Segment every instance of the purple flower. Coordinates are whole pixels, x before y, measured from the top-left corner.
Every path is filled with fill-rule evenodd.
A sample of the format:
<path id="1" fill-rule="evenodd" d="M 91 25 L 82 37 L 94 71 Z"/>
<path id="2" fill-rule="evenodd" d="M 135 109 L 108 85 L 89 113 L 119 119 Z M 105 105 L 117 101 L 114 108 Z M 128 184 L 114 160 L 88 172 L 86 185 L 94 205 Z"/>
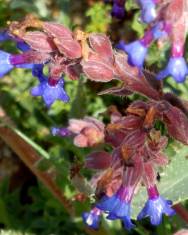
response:
<path id="1" fill-rule="evenodd" d="M 6 41 L 12 39 L 12 37 L 8 34 L 7 30 L 4 30 L 0 31 L 0 42 Z"/>
<path id="2" fill-rule="evenodd" d="M 156 16 L 157 16 L 156 11 L 156 6 L 153 0 L 140 0 L 139 2 L 141 6 L 142 10 L 141 11 L 141 15 L 142 21 L 148 24 L 155 20 Z"/>
<path id="3" fill-rule="evenodd" d="M 83 220 L 86 225 L 96 230 L 99 228 L 100 221 L 101 217 L 101 210 L 97 208 L 93 208 L 90 212 L 84 212 L 82 215 Z"/>
<path id="4" fill-rule="evenodd" d="M 128 62 L 133 66 L 137 66 L 139 68 L 143 67 L 144 60 L 146 56 L 148 50 L 147 46 L 146 46 L 139 40 L 136 41 L 126 45 L 123 41 L 119 41 L 121 42 L 117 45 L 117 48 L 125 51 L 128 55 Z"/>
<path id="5" fill-rule="evenodd" d="M 165 27 L 164 22 L 161 22 L 157 23 L 152 29 L 153 37 L 156 41 L 157 40 L 160 38 L 164 37 L 168 35 L 167 29 Z"/>
<path id="6" fill-rule="evenodd" d="M 24 52 L 30 50 L 31 49 L 30 46 L 23 41 L 17 41 L 17 45 L 16 43 L 17 48 Z"/>
<path id="7" fill-rule="evenodd" d="M 120 187 L 116 194 L 115 194 L 111 197 L 104 196 L 100 202 L 98 203 L 97 203 L 96 207 L 108 213 L 107 219 L 111 220 L 120 219 L 123 221 L 125 228 L 129 230 L 133 228 L 134 227 L 134 223 L 133 225 L 130 218 L 130 200 L 129 196 L 130 194 L 127 187 Z"/>
<path id="8" fill-rule="evenodd" d="M 158 197 L 150 199 L 149 198 L 141 212 L 139 214 L 137 218 L 140 220 L 145 217 L 150 217 L 150 221 L 152 225 L 158 225 L 161 223 L 162 219 L 162 215 L 165 214 L 169 216 L 171 216 L 175 214 L 175 212 L 171 207 L 172 204 L 171 201 L 165 200 L 163 197 L 159 196 Z"/>
<path id="9" fill-rule="evenodd" d="M 48 107 L 49 107 L 57 100 L 62 100 L 63 102 L 67 102 L 69 101 L 69 97 L 66 93 L 64 89 L 64 80 L 62 79 L 58 79 L 60 80 L 55 83 L 56 84 L 52 84 L 50 79 L 45 79 L 42 81 L 40 81 L 39 85 L 33 88 L 32 87 L 31 94 L 34 96 L 42 96 L 42 97 L 44 101 L 47 106 Z"/>
<path id="10" fill-rule="evenodd" d="M 168 76 L 172 76 L 176 81 L 176 82 L 180 83 L 185 81 L 186 76 L 188 73 L 188 68 L 186 64 L 185 59 L 182 57 L 171 57 L 165 69 L 158 73 L 157 78 L 159 80 L 160 80 Z"/>
<path id="11" fill-rule="evenodd" d="M 48 79 L 47 76 L 44 75 L 43 71 L 44 65 L 42 64 L 34 64 L 32 68 L 32 75 L 38 78 L 40 82 L 42 82 Z"/>
<path id="12" fill-rule="evenodd" d="M 0 78 L 4 76 L 6 74 L 11 70 L 15 67 L 11 64 L 10 59 L 11 54 L 8 53 L 0 50 Z"/>
<path id="13" fill-rule="evenodd" d="M 124 4 L 120 5 L 118 3 L 114 2 L 111 13 L 112 16 L 118 18 L 119 19 L 123 19 L 125 16 L 125 11 Z"/>
<path id="14" fill-rule="evenodd" d="M 52 135 L 54 136 L 58 136 L 65 137 L 66 135 L 66 137 L 71 135 L 73 133 L 69 130 L 67 129 L 69 128 L 62 128 L 52 127 L 51 130 Z"/>
<path id="15" fill-rule="evenodd" d="M 16 63 L 15 65 L 14 60 L 15 56 L 10 54 L 11 53 L 8 53 L 4 51 L 0 50 L 0 78 L 2 77 L 13 69 L 14 67 L 19 68 L 27 68 L 31 69 L 33 65 L 32 64 L 28 64 L 20 63 L 22 64 Z"/>

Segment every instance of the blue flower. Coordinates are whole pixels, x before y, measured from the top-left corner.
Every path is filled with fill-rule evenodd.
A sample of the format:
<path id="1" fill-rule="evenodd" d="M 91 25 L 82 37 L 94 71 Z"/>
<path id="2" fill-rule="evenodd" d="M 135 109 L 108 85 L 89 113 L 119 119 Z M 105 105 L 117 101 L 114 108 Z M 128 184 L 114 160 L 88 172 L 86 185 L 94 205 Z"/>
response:
<path id="1" fill-rule="evenodd" d="M 30 50 L 31 49 L 30 46 L 23 41 L 17 41 L 16 45 L 18 49 L 19 49 L 24 52 Z"/>
<path id="2" fill-rule="evenodd" d="M 12 39 L 12 37 L 8 34 L 7 30 L 4 30 L 0 31 L 0 42 L 6 41 Z"/>
<path id="3" fill-rule="evenodd" d="M 47 76 L 44 75 L 43 71 L 44 65 L 42 64 L 34 64 L 32 68 L 32 75 L 38 78 L 40 82 L 41 81 L 42 82 L 46 80 L 47 78 L 48 80 Z"/>
<path id="4" fill-rule="evenodd" d="M 114 18 L 115 17 L 119 19 L 123 19 L 125 16 L 125 10 L 124 6 L 119 6 L 118 4 L 114 3 L 112 9 L 111 14 Z"/>
<path id="5" fill-rule="evenodd" d="M 162 21 L 161 23 L 160 21 L 159 23 L 155 25 L 152 29 L 153 37 L 156 41 L 157 40 L 162 37 L 164 37 L 168 34 L 167 33 L 164 28 L 163 25 Z"/>
<path id="6" fill-rule="evenodd" d="M 188 68 L 184 58 L 182 57 L 171 57 L 165 69 L 158 73 L 157 78 L 159 80 L 160 80 L 168 76 L 172 76 L 176 81 L 176 82 L 180 83 L 185 81 L 186 76 L 188 73 Z"/>
<path id="7" fill-rule="evenodd" d="M 86 225 L 96 230 L 100 227 L 99 226 L 101 218 L 101 211 L 99 209 L 95 208 L 94 208 L 89 212 L 84 212 L 82 215 L 83 220 Z"/>
<path id="8" fill-rule="evenodd" d="M 66 137 L 71 135 L 72 134 L 70 130 L 68 128 L 64 128 L 52 127 L 51 130 L 52 135 L 54 136 L 58 136 L 65 137 L 66 135 Z"/>
<path id="9" fill-rule="evenodd" d="M 8 53 L 0 50 L 0 78 L 4 76 L 6 74 L 11 70 L 15 67 L 11 64 L 10 59 L 11 54 Z"/>
<path id="10" fill-rule="evenodd" d="M 161 223 L 162 219 L 162 215 L 165 214 L 169 216 L 171 216 L 175 214 L 175 212 L 171 207 L 172 204 L 171 201 L 165 200 L 163 197 L 159 196 L 156 198 L 152 199 L 148 199 L 148 200 L 145 205 L 141 212 L 139 214 L 137 218 L 140 220 L 145 217 L 150 217 L 150 221 L 152 225 L 158 225 Z"/>
<path id="11" fill-rule="evenodd" d="M 156 8 L 155 2 L 154 4 L 153 0 L 140 0 L 141 8 L 142 6 L 141 15 L 142 21 L 148 24 L 152 22 L 156 17 L 157 16 L 155 6 Z"/>
<path id="12" fill-rule="evenodd" d="M 130 203 L 127 202 L 119 197 L 120 195 L 121 194 L 117 193 L 111 197 L 104 196 L 100 202 L 96 205 L 96 207 L 108 213 L 107 219 L 111 220 L 120 219 L 123 221 L 125 228 L 129 230 L 133 228 L 134 227 L 134 223 L 133 225 L 130 218 Z"/>
<path id="13" fill-rule="evenodd" d="M 136 41 L 126 45 L 123 41 L 119 41 L 121 42 L 117 45 L 117 48 L 125 51 L 128 55 L 128 62 L 133 66 L 137 66 L 139 68 L 143 67 L 143 65 L 148 49 L 147 47 L 142 44 L 139 40 Z"/>
<path id="14" fill-rule="evenodd" d="M 33 88 L 32 87 L 31 94 L 34 96 L 42 96 L 42 97 L 44 101 L 47 106 L 48 107 L 49 107 L 57 100 L 62 100 L 63 102 L 67 102 L 69 101 L 69 97 L 66 93 L 64 89 L 64 83 L 63 79 L 60 79 L 56 84 L 52 85 L 49 84 L 49 79 L 44 79 L 46 80 L 40 81 L 39 85 Z"/>

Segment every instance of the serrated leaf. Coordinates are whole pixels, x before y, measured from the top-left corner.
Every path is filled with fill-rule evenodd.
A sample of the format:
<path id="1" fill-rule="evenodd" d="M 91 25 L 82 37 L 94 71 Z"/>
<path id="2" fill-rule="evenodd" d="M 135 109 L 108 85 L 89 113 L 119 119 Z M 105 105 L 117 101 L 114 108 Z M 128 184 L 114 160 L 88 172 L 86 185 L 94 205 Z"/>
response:
<path id="1" fill-rule="evenodd" d="M 170 164 L 164 170 L 161 174 L 160 183 L 159 181 L 158 187 L 160 194 L 166 198 L 166 199 L 174 201 L 173 202 L 173 204 L 184 201 L 188 198 L 188 189 L 187 185 L 188 179 L 188 157 L 187 159 L 188 153 L 188 148 L 187 146 L 179 145 L 178 147 L 174 148 L 175 152 L 176 153 L 172 156 Z M 138 214 L 143 207 L 147 199 L 146 191 L 145 188 L 142 188 L 133 200 L 132 207 L 132 218 L 136 218 Z"/>

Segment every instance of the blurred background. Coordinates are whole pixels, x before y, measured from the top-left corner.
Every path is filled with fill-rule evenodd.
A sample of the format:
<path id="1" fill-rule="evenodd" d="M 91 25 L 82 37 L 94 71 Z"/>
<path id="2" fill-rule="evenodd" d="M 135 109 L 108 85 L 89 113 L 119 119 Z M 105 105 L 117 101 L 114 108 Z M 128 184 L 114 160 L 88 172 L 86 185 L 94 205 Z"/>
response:
<path id="1" fill-rule="evenodd" d="M 87 185 L 82 185 L 85 181 L 76 180 L 74 176 L 79 172 L 85 155 L 91 151 L 90 149 L 80 149 L 74 146 L 69 138 L 63 139 L 51 136 L 50 130 L 51 126 L 66 126 L 69 118 L 81 118 L 88 114 L 101 120 L 105 117 L 106 108 L 111 105 L 116 105 L 119 110 L 125 109 L 132 100 L 137 99 L 139 95 L 134 95 L 128 98 L 114 97 L 109 95 L 97 96 L 96 94 L 110 85 L 93 83 L 82 78 L 78 81 L 70 81 L 67 77 L 65 88 L 71 99 L 69 103 L 65 104 L 59 101 L 55 102 L 50 109 L 46 108 L 41 98 L 30 97 L 30 88 L 37 84 L 37 80 L 31 74 L 29 70 L 16 69 L 0 80 L 0 127 L 9 126 L 14 134 L 12 141 L 19 145 L 18 151 L 12 143 L 1 135 L 0 142 L 0 235 L 73 235 L 98 234 L 121 235 L 125 234 L 144 235 L 156 234 L 161 235 L 169 235 L 187 226 L 177 215 L 172 218 L 165 217 L 162 224 L 157 227 L 152 227 L 147 219 L 141 223 L 136 222 L 137 228 L 130 232 L 125 231 L 119 221 L 111 223 L 103 222 L 103 229 L 101 233 L 93 232 L 84 228 L 81 217 L 82 212 L 88 210 L 93 199 L 91 195 L 90 200 L 78 191 L 87 190 Z M 0 29 L 6 28 L 8 21 L 21 20 L 26 14 L 31 13 L 43 20 L 59 22 L 72 29 L 79 28 L 88 32 L 102 32 L 108 34 L 114 45 L 121 39 L 130 42 L 143 35 L 144 27 L 138 20 L 140 12 L 138 6 L 131 0 L 127 1 L 126 6 L 127 12 L 124 20 L 111 19 L 110 11 L 112 6 L 101 1 L 89 0 L 0 0 Z M 164 45 L 165 50 L 160 51 L 156 45 L 152 45 L 147 58 L 147 68 L 155 72 L 164 65 L 168 52 L 169 45 Z M 165 91 L 173 91 L 184 98 L 188 98 L 188 84 L 178 85 L 172 80 L 166 80 Z M 28 164 L 24 164 L 23 157 L 29 158 L 33 150 L 37 152 L 36 160 L 37 164 L 28 168 Z M 9 41 L 0 43 L 0 48 L 9 52 L 17 52 L 14 43 Z M 56 185 L 68 200 L 61 203 L 54 194 L 53 189 Z M 91 175 L 90 171 L 81 169 L 81 173 L 89 179 Z M 48 178 L 53 180 L 53 187 L 47 190 Z M 173 149 L 169 148 L 168 152 L 173 155 Z M 47 180 L 41 183 L 41 179 L 46 177 Z M 20 137 L 23 142 L 18 144 Z M 23 154 L 23 147 L 26 154 Z M 188 205 L 185 201 L 184 206 Z"/>

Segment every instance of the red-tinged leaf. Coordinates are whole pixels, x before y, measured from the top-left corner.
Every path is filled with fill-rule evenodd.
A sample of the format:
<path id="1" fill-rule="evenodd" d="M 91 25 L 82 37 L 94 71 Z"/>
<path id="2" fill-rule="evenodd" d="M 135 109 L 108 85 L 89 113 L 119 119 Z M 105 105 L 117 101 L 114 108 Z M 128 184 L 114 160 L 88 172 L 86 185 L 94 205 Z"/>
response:
<path id="1" fill-rule="evenodd" d="M 95 52 L 90 50 L 88 54 L 88 61 L 100 61 L 106 64 L 107 63 L 108 63 L 107 59 L 99 54 L 98 54 Z"/>
<path id="2" fill-rule="evenodd" d="M 67 38 L 54 38 L 54 43 L 55 43 L 57 47 L 60 52 L 61 53 L 63 54 L 70 59 L 76 59 L 81 57 L 82 55 L 82 50 L 80 45 L 76 40 Z"/>
<path id="3" fill-rule="evenodd" d="M 12 61 L 14 65 L 21 64 L 41 64 L 46 62 L 51 59 L 49 58 L 51 57 L 50 54 L 46 53 L 41 53 L 37 51 L 36 51 L 31 50 L 27 51 L 21 54 L 15 55 L 14 56 L 12 59 Z"/>
<path id="4" fill-rule="evenodd" d="M 143 131 L 139 129 L 131 132 L 129 132 L 131 133 L 127 135 L 123 141 L 123 145 L 124 144 L 133 148 L 135 148 L 135 149 L 140 147 L 144 145 L 145 140 L 146 136 L 146 133 Z"/>
<path id="5" fill-rule="evenodd" d="M 152 159 L 152 160 L 156 165 L 161 166 L 162 166 L 162 167 L 167 165 L 169 162 L 168 158 L 167 157 L 164 153 L 158 152 L 160 153 L 155 154 L 151 154 L 150 156 Z"/>
<path id="6" fill-rule="evenodd" d="M 144 69 L 143 72 L 143 74 L 148 83 L 153 87 L 151 88 L 153 88 L 158 91 L 162 96 L 163 92 L 163 82 L 156 79 L 156 74 L 148 70 Z"/>
<path id="7" fill-rule="evenodd" d="M 81 72 L 82 74 L 82 68 L 80 64 L 71 64 L 67 66 L 66 67 L 65 73 L 69 76 L 68 77 L 73 80 L 78 80 L 80 77 Z"/>
<path id="8" fill-rule="evenodd" d="M 83 70 L 87 77 L 91 80 L 98 82 L 108 82 L 112 80 L 113 78 L 113 68 L 107 65 L 102 62 L 98 61 L 83 61 L 82 64 Z"/>
<path id="9" fill-rule="evenodd" d="M 106 94 L 118 96 L 127 96 L 132 94 L 132 92 L 127 89 L 126 86 L 122 85 L 121 87 L 115 87 L 109 88 L 98 93 L 98 95 L 104 95 Z"/>
<path id="10" fill-rule="evenodd" d="M 49 53 L 54 51 L 57 50 L 57 49 L 53 42 L 49 36 L 42 32 L 38 32 L 36 31 L 34 32 L 28 32 L 23 36 L 23 40 L 33 49 L 37 51 L 45 53 Z"/>
<path id="11" fill-rule="evenodd" d="M 184 2 L 187 0 L 172 0 L 174 1 L 170 1 L 168 6 L 165 10 L 165 18 L 167 22 L 170 22 L 174 24 L 174 23 L 180 19 L 184 12 Z"/>
<path id="12" fill-rule="evenodd" d="M 116 131 L 111 132 L 113 131 L 107 131 L 105 137 L 105 142 L 110 144 L 114 147 L 118 147 L 120 144 L 121 146 L 121 144 L 124 139 L 128 134 L 129 133 L 124 131 L 118 130 L 114 130 Z"/>
<path id="13" fill-rule="evenodd" d="M 136 110 L 143 110 L 143 112 L 142 112 L 144 115 L 145 117 L 146 112 L 149 110 L 150 106 L 149 104 L 143 101 L 139 100 L 136 101 L 134 101 L 131 105 L 130 104 L 126 111 L 129 113 L 138 114 L 133 111 Z"/>
<path id="14" fill-rule="evenodd" d="M 169 104 L 168 105 L 168 109 L 164 110 L 163 115 L 164 121 L 166 125 L 168 130 L 168 134 L 177 140 L 183 143 L 184 144 L 188 144 L 188 119 L 186 115 L 179 109 Z"/>
<path id="15" fill-rule="evenodd" d="M 139 116 L 131 115 L 129 115 L 123 118 L 122 119 L 122 120 L 117 123 L 119 123 L 123 126 L 122 127 L 121 129 L 130 130 L 139 129 L 143 123 L 142 117 L 141 119 Z"/>
<path id="16" fill-rule="evenodd" d="M 137 77 L 136 79 L 136 77 L 132 79 L 127 79 L 127 85 L 126 87 L 133 92 L 135 92 L 152 99 L 155 100 L 159 100 L 161 96 L 157 90 L 153 89 L 143 76 L 141 77 Z"/>
<path id="17" fill-rule="evenodd" d="M 174 94 L 172 93 L 165 93 L 163 96 L 163 98 L 167 101 L 172 105 L 178 108 L 183 111 L 187 116 L 188 114 L 188 101 L 184 100 L 181 99 Z"/>
<path id="18" fill-rule="evenodd" d="M 124 53 L 118 53 L 116 54 L 115 55 L 115 76 L 119 77 L 122 81 L 124 81 L 126 85 L 126 89 L 131 91 L 134 92 L 140 93 L 140 94 L 156 100 L 160 99 L 160 95 L 158 91 L 152 87 L 148 81 L 143 77 L 145 76 L 141 76 L 137 68 L 130 66 L 127 61 L 127 55 Z"/>
<path id="19" fill-rule="evenodd" d="M 43 24 L 43 28 L 46 33 L 53 37 L 58 38 L 65 38 L 72 39 L 72 32 L 67 28 L 61 24 L 50 22 L 44 22 Z"/>
<path id="20" fill-rule="evenodd" d="M 127 61 L 128 61 L 128 58 L 126 54 L 124 53 L 115 53 L 115 66 L 114 64 L 116 74 L 120 79 L 124 81 L 125 79 L 123 78 L 130 78 L 130 79 L 136 76 L 136 78 L 139 74 L 139 70 L 135 67 L 130 66 Z"/>
<path id="21" fill-rule="evenodd" d="M 111 163 L 111 159 L 112 159 L 110 154 L 104 151 L 100 151 L 102 152 L 94 152 L 87 156 L 86 159 L 85 166 L 88 168 L 96 169 L 100 170 L 105 169 L 109 167 Z"/>
<path id="22" fill-rule="evenodd" d="M 150 187 L 151 185 L 155 185 L 156 183 L 156 179 L 157 177 L 156 172 L 154 168 L 153 164 L 150 160 L 149 162 L 144 163 L 144 172 L 143 176 L 144 184 L 147 186 L 145 187 Z"/>
<path id="23" fill-rule="evenodd" d="M 110 40 L 109 39 L 106 35 L 98 33 L 93 33 L 89 35 L 89 42 L 93 50 L 102 57 L 104 57 L 105 60 L 110 63 L 113 63 L 113 52 Z"/>

